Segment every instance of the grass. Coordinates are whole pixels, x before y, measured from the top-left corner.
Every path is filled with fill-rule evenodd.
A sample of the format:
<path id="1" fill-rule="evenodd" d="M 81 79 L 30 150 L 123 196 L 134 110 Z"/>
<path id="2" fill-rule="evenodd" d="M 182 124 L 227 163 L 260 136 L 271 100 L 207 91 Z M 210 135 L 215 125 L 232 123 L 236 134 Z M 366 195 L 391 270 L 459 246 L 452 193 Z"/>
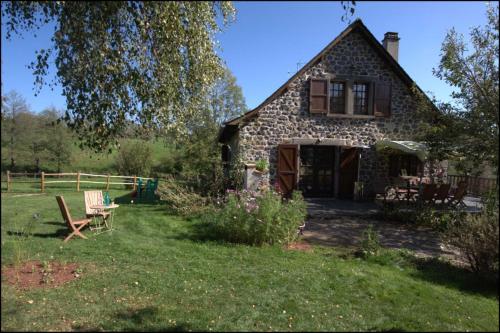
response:
<path id="1" fill-rule="evenodd" d="M 66 244 L 61 241 L 66 232 L 54 197 L 60 190 L 50 190 L 46 195 L 23 197 L 2 194 L 1 230 L 2 234 L 2 268 L 14 262 L 14 241 L 16 233 L 38 212 L 40 217 L 25 247 L 25 260 L 76 262 L 82 267 L 81 277 L 58 288 L 20 291 L 2 282 L 2 330 L 125 330 L 156 331 L 270 331 L 404 330 L 417 331 L 499 331 L 499 306 L 496 285 L 480 281 L 472 274 L 438 261 L 418 261 L 394 250 L 371 260 L 360 260 L 347 255 L 340 249 L 317 247 L 310 253 L 284 250 L 277 246 L 254 247 L 226 244 L 205 239 L 201 222 L 168 215 L 163 205 L 145 204 L 129 204 L 124 190 L 110 190 L 112 198 L 123 197 L 114 222 L 116 230 L 95 236 L 87 230 L 90 240 L 75 239 Z M 66 190 L 62 192 L 73 216 L 78 217 L 84 214 L 83 194 Z"/>

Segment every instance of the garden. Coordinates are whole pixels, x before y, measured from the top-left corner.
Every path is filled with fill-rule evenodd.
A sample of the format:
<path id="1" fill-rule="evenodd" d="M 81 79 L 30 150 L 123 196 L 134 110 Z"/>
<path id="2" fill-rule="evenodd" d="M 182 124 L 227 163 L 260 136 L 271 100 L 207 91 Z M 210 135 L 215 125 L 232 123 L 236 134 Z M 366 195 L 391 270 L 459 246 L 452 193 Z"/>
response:
<path id="1" fill-rule="evenodd" d="M 471 272 L 436 259 L 417 259 L 408 251 L 385 250 L 378 247 L 374 235 L 368 231 L 358 253 L 339 248 L 311 246 L 305 252 L 286 245 L 301 243 L 297 230 L 304 218 L 304 203 L 299 194 L 284 203 L 274 191 L 262 193 L 229 192 L 195 214 L 177 214 L 175 208 L 161 200 L 143 203 L 134 202 L 128 190 L 110 189 L 111 197 L 121 205 L 115 216 L 115 230 L 97 235 L 85 230 L 89 240 L 73 239 L 67 243 L 61 242 L 67 230 L 59 212 L 54 196 L 62 193 L 74 217 L 84 216 L 83 194 L 59 187 L 41 195 L 2 194 L 2 330 L 129 330 L 228 331 L 243 330 L 290 331 L 325 330 L 498 330 L 498 301 L 496 282 Z M 22 284 L 16 283 L 16 276 L 5 277 L 4 272 L 16 267 L 25 269 L 17 271 L 17 281 L 27 274 L 38 272 L 38 281 Z M 160 186 L 159 195 L 165 197 L 165 188 Z"/>

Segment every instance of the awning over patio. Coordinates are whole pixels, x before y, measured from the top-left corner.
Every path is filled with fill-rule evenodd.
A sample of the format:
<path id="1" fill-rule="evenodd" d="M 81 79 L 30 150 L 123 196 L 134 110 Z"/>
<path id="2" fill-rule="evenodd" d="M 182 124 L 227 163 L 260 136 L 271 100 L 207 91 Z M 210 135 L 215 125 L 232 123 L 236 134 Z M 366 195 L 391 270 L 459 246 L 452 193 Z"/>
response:
<path id="1" fill-rule="evenodd" d="M 374 144 L 377 151 L 386 148 L 390 148 L 401 151 L 405 153 L 411 154 L 417 156 L 421 161 L 425 161 L 428 155 L 428 150 L 425 144 L 413 141 L 402 141 L 384 140 L 380 140 Z"/>

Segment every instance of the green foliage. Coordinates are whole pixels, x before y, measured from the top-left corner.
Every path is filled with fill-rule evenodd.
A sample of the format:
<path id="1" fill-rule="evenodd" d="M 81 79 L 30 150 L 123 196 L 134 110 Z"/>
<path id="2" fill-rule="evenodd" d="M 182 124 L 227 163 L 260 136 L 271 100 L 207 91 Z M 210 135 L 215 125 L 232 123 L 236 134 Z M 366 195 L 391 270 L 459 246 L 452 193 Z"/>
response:
<path id="1" fill-rule="evenodd" d="M 475 27 L 471 30 L 469 43 L 453 29 L 449 31 L 442 45 L 440 65 L 434 71 L 435 75 L 457 89 L 452 93 L 453 103 L 436 103 L 437 110 L 429 104 L 421 94 L 417 104 L 417 109 L 422 121 L 418 139 L 428 142 L 431 152 L 431 156 L 440 159 L 451 159 L 459 162 L 458 167 L 467 172 L 485 163 L 498 167 L 499 135 L 499 74 L 498 70 L 499 44 L 498 5 L 489 5 L 487 13 L 487 24 L 483 27 Z"/>
<path id="2" fill-rule="evenodd" d="M 209 91 L 207 101 L 207 108 L 211 114 L 211 120 L 218 125 L 222 125 L 226 121 L 243 114 L 247 111 L 247 108 L 241 87 L 236 83 L 236 78 L 227 67 L 223 67 L 223 73 L 215 82 Z"/>
<path id="3" fill-rule="evenodd" d="M 37 52 L 37 58 L 31 65 L 38 90 L 45 84 L 51 62 L 55 63 L 57 76 L 54 81 L 61 85 L 66 96 L 67 108 L 64 118 L 68 125 L 75 130 L 84 144 L 96 150 L 102 151 L 126 128 L 126 119 L 132 119 L 143 126 L 144 130 L 159 128 L 169 130 L 175 135 L 188 134 L 186 123 L 197 115 L 209 89 L 222 71 L 221 61 L 216 52 L 215 35 L 221 31 L 221 23 L 225 25 L 234 18 L 235 11 L 231 2 L 222 1 L 210 2 L 173 1 L 133 2 L 17 2 L 2 2 L 2 16 L 7 28 L 7 38 L 11 39 L 11 34 L 36 30 L 48 23 L 54 24 L 53 44 Z"/>
<path id="4" fill-rule="evenodd" d="M 243 189 L 244 183 L 244 164 L 239 153 L 238 153 L 233 156 L 228 173 L 225 178 L 225 187 L 228 188 L 239 191 Z"/>
<path id="5" fill-rule="evenodd" d="M 373 230 L 373 225 L 369 225 L 362 233 L 362 237 L 359 248 L 359 254 L 363 257 L 377 256 L 379 253 L 381 248 L 379 238 L 377 232 Z"/>
<path id="6" fill-rule="evenodd" d="M 47 150 L 47 160 L 54 163 L 56 165 L 58 174 L 62 171 L 62 166 L 70 163 L 72 154 L 71 145 L 73 142 L 73 138 L 66 126 L 58 121 L 58 114 L 56 110 L 49 109 L 42 112 L 40 116 L 45 118 L 45 132 L 50 134 L 45 143 L 45 146 Z"/>
<path id="7" fill-rule="evenodd" d="M 160 182 L 157 192 L 161 200 L 165 202 L 169 210 L 174 214 L 186 217 L 192 217 L 197 216 L 205 212 L 209 209 L 208 200 L 173 178 L 171 177 L 167 177 Z"/>
<path id="8" fill-rule="evenodd" d="M 13 90 L 5 96 L 5 101 L 4 118 L 2 121 L 2 169 L 7 168 L 12 171 L 38 171 L 50 169 L 60 171 L 63 165 L 67 165 L 71 161 L 73 138 L 67 127 L 57 121 L 60 114 L 57 110 L 51 108 L 44 110 L 38 114 L 32 113 L 24 98 Z"/>
<path id="9" fill-rule="evenodd" d="M 259 159 L 256 163 L 256 170 L 263 172 L 267 170 L 268 166 L 268 161 L 264 159 Z"/>
<path id="10" fill-rule="evenodd" d="M 483 211 L 479 214 L 466 215 L 462 218 L 450 220 L 446 229 L 443 235 L 444 241 L 460 250 L 466 257 L 472 269 L 476 272 L 496 273 L 498 277 L 499 261 L 499 217 L 498 192 L 494 191 L 489 195 L 485 201 Z"/>
<path id="11" fill-rule="evenodd" d="M 189 184 L 196 191 L 206 196 L 214 197 L 222 194 L 226 186 L 239 176 L 237 186 L 242 186 L 243 176 L 235 170 L 230 172 L 229 180 L 223 173 L 221 157 L 221 147 L 217 140 L 220 124 L 230 118 L 238 115 L 246 111 L 245 101 L 240 87 L 236 84 L 236 80 L 228 69 L 224 67 L 224 73 L 210 89 L 209 97 L 197 116 L 187 123 L 190 133 L 188 137 L 175 139 L 176 148 L 168 152 L 169 155 L 164 157 L 165 163 L 163 172 L 170 173 Z M 235 167 L 242 169 L 241 165 L 235 162 Z"/>
<path id="12" fill-rule="evenodd" d="M 298 238 L 298 227 L 303 224 L 306 216 L 306 206 L 300 193 L 295 191 L 290 200 L 284 202 L 279 194 L 271 190 L 259 193 L 255 193 L 246 191 L 228 191 L 227 202 L 221 203 L 222 207 L 207 215 L 204 219 L 213 226 L 214 231 L 220 238 L 230 242 L 240 243 L 253 245 L 272 244 L 289 244 Z"/>
<path id="13" fill-rule="evenodd" d="M 384 206 L 382 213 L 383 218 L 387 220 L 413 224 L 430 227 L 440 232 L 444 232 L 450 224 L 459 219 L 463 219 L 467 213 L 459 210 L 438 210 L 431 206 L 424 205 L 422 206 L 413 207 L 411 210 L 388 206 Z"/>
<path id="14" fill-rule="evenodd" d="M 149 176 L 152 164 L 152 152 L 149 146 L 140 141 L 132 142 L 125 145 L 121 146 L 115 160 L 117 171 L 123 175 L 134 175 L 146 177 Z"/>

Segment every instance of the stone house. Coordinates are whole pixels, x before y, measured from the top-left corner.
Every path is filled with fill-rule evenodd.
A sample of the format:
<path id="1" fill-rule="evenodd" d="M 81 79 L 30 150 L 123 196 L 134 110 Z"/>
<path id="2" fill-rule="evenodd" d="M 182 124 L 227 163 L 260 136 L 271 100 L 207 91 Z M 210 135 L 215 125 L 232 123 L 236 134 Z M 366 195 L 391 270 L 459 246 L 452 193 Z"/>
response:
<path id="1" fill-rule="evenodd" d="M 270 187 L 279 184 L 281 191 L 289 192 L 295 189 L 301 190 L 305 196 L 352 197 L 356 183 L 363 185 L 365 195 L 373 194 L 381 184 L 387 184 L 391 178 L 403 172 L 409 175 L 420 175 L 428 169 L 415 155 L 376 149 L 377 143 L 383 141 L 411 141 L 417 129 L 415 98 L 412 92 L 415 83 L 398 63 L 399 36 L 394 32 L 387 32 L 381 44 L 358 18 L 318 54 L 261 104 L 254 109 L 224 124 L 219 135 L 219 140 L 223 145 L 223 158 L 227 166 L 238 156 L 245 165 L 245 186 L 252 189 L 259 180 Z M 255 170 L 255 163 L 262 159 L 268 162 L 269 168 L 268 173 L 261 174 Z"/>

